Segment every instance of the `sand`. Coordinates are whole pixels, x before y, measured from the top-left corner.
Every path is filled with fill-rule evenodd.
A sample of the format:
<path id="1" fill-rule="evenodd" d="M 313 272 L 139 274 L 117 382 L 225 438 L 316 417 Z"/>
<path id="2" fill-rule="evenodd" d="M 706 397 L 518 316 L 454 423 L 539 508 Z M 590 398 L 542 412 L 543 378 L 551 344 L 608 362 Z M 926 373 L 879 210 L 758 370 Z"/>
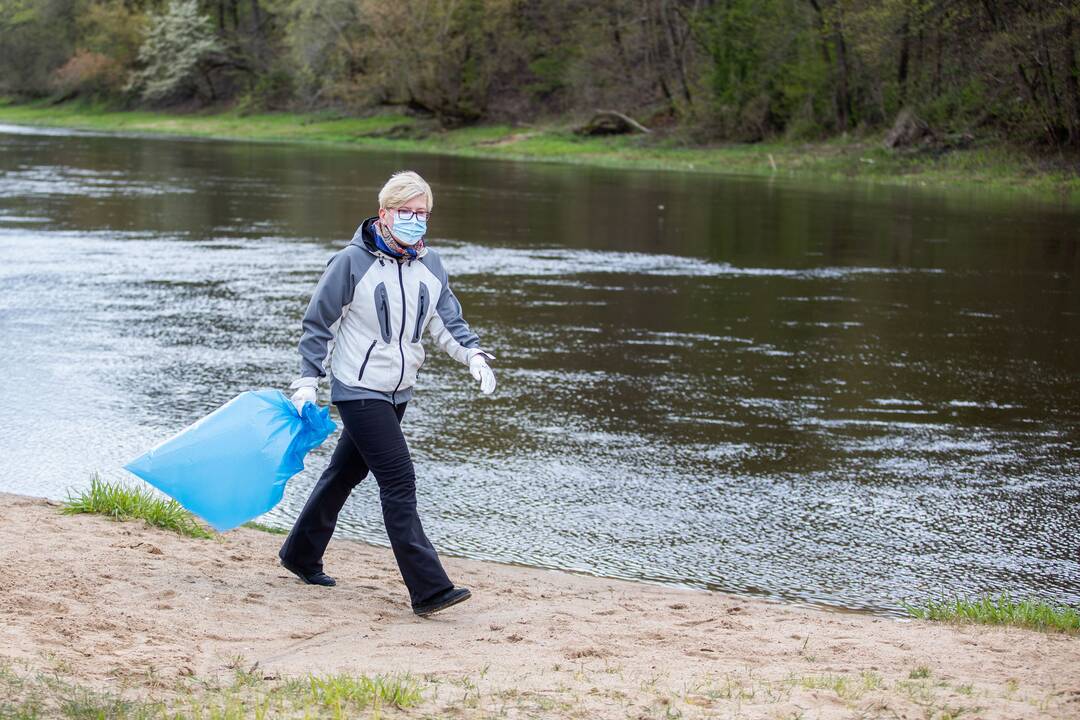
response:
<path id="1" fill-rule="evenodd" d="M 326 569 L 340 581 L 336 589 L 304 585 L 277 565 L 276 552 L 283 537 L 242 528 L 211 541 L 186 538 L 136 522 L 117 522 L 98 516 L 64 516 L 55 502 L 0 493 L 0 666 L 61 674 L 72 682 L 129 696 L 166 694 L 193 678 L 226 680 L 240 666 L 272 681 L 315 673 L 411 673 L 424 681 L 424 700 L 420 707 L 389 712 L 411 717 L 701 717 L 824 718 L 879 717 L 1080 718 L 1080 638 L 1020 629 L 949 625 L 829 611 L 710 592 L 679 589 L 451 557 L 443 558 L 453 580 L 474 590 L 472 600 L 426 620 L 413 616 L 390 549 L 335 539 L 327 552 Z"/>

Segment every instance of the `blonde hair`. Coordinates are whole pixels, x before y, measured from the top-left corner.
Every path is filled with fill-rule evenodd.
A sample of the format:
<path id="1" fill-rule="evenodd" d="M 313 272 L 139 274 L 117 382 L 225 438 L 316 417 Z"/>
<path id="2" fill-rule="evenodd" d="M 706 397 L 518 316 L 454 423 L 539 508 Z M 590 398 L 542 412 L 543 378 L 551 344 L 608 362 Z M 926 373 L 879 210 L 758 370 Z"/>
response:
<path id="1" fill-rule="evenodd" d="M 393 174 L 380 191 L 378 196 L 380 208 L 391 209 L 400 207 L 417 195 L 422 194 L 426 195 L 427 208 L 430 212 L 433 206 L 433 193 L 428 183 L 418 174 L 412 171 L 401 171 Z"/>

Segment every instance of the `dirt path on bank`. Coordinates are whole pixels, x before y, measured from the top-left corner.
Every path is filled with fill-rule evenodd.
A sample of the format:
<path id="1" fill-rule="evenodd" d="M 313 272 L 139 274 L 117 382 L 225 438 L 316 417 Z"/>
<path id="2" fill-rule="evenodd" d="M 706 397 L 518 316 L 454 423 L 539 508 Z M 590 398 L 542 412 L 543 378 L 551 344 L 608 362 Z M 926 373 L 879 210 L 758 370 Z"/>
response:
<path id="1" fill-rule="evenodd" d="M 348 541 L 332 542 L 325 564 L 340 584 L 332 589 L 304 586 L 275 563 L 281 537 L 242 528 L 213 541 L 184 538 L 134 522 L 118 523 L 94 516 L 62 516 L 50 502 L 0 493 L 0 663 L 26 671 L 61 673 L 73 682 L 126 695 L 165 693 L 193 678 L 226 679 L 240 666 L 272 679 L 334 672 L 377 674 L 408 671 L 423 681 L 424 704 L 400 713 L 415 717 L 723 717 L 1080 718 L 1080 638 L 1015 629 L 949 626 L 821 611 L 714 593 L 689 591 L 455 558 L 444 559 L 453 580 L 473 589 L 473 600 L 427 620 L 413 616 L 390 550 Z"/>

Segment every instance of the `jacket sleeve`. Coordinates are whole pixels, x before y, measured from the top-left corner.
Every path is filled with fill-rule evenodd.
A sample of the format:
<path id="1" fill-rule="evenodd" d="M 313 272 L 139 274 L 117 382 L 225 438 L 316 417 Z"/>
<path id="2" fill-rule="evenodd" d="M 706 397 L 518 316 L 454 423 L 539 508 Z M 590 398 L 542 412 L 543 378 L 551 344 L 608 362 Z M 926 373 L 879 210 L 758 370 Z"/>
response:
<path id="1" fill-rule="evenodd" d="M 468 365 L 472 355 L 481 352 L 479 336 L 471 330 L 462 315 L 462 307 L 450 287 L 449 280 L 444 276 L 442 287 L 436 306 L 436 310 L 430 322 L 430 332 L 435 341 L 446 353 L 459 362 Z"/>
<path id="2" fill-rule="evenodd" d="M 302 333 L 299 345 L 302 378 L 319 378 L 325 375 L 325 367 L 332 351 L 338 328 L 348 311 L 355 288 L 355 279 L 350 259 L 346 250 L 336 254 L 329 262 L 314 291 L 302 320 Z"/>

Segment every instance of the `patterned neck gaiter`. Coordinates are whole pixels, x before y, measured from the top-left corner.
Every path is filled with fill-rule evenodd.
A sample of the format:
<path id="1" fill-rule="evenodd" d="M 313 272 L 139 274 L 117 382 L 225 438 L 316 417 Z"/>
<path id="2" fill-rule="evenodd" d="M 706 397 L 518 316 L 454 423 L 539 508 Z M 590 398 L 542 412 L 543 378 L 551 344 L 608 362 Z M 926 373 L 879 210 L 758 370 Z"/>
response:
<path id="1" fill-rule="evenodd" d="M 407 258 L 411 259 L 423 255 L 425 246 L 424 239 L 420 240 L 412 247 L 402 245 L 394 240 L 390 231 L 381 221 L 377 221 L 374 228 L 376 244 L 379 249 L 395 258 L 403 259 Z"/>

